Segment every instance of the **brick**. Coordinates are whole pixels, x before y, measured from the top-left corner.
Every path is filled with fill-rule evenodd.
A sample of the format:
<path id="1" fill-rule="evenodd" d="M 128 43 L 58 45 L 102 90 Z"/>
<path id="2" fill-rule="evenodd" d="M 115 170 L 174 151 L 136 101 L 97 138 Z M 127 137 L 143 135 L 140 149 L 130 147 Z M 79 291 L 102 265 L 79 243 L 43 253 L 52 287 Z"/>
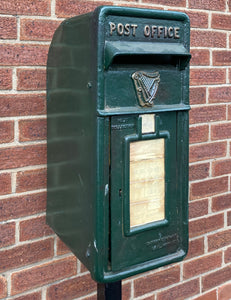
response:
<path id="1" fill-rule="evenodd" d="M 155 300 L 155 296 L 153 295 L 151 296 L 147 296 L 149 297 L 142 298 L 142 300 Z M 129 299 L 131 299 L 130 297 Z"/>
<path id="2" fill-rule="evenodd" d="M 200 296 L 196 298 L 193 299 L 196 300 L 217 300 L 216 290 L 212 290 L 214 291 L 211 291 Z"/>
<path id="3" fill-rule="evenodd" d="M 217 215 L 211 216 L 192 221 L 189 222 L 189 235 L 190 237 L 194 237 L 199 236 L 218 229 L 223 227 L 224 225 L 224 218 L 223 214 L 219 214 Z"/>
<path id="4" fill-rule="evenodd" d="M 122 300 L 130 300 L 131 298 L 131 282 L 126 282 L 122 284 Z M 146 299 L 148 300 L 148 298 Z"/>
<path id="5" fill-rule="evenodd" d="M 186 11 L 186 13 L 189 17 L 190 18 L 190 22 L 191 28 L 208 28 L 208 13 L 204 12 L 192 11 Z"/>
<path id="6" fill-rule="evenodd" d="M 189 143 L 192 144 L 198 143 L 207 142 L 209 138 L 209 126 L 207 125 L 201 125 L 203 126 L 190 127 L 189 130 Z"/>
<path id="7" fill-rule="evenodd" d="M 231 224 L 231 211 L 230 211 L 228 212 L 227 213 L 227 223 L 229 227 Z"/>
<path id="8" fill-rule="evenodd" d="M 85 266 L 85 265 L 80 262 L 80 273 L 84 273 L 88 271 L 88 270 Z"/>
<path id="9" fill-rule="evenodd" d="M 60 21 L 49 20 L 29 19 L 22 19 L 21 21 L 20 34 L 20 39 L 22 40 L 35 41 L 50 41 L 52 38 L 55 31 L 59 25 Z"/>
<path id="10" fill-rule="evenodd" d="M 0 122 L 0 143 L 8 143 L 13 141 L 14 139 L 14 122 L 12 121 L 4 121 Z"/>
<path id="11" fill-rule="evenodd" d="M 225 159 L 227 160 L 217 161 L 213 162 L 212 165 L 212 175 L 215 176 L 219 176 L 231 173 L 231 159 Z"/>
<path id="12" fill-rule="evenodd" d="M 0 221 L 3 221 L 21 217 L 35 214 L 44 211 L 46 207 L 46 194 L 44 191 L 43 193 L 39 193 L 33 194 L 14 197 L 9 198 L 0 200 L 0 208 L 1 212 L 0 217 Z"/>
<path id="13" fill-rule="evenodd" d="M 94 296 L 90 296 L 83 299 L 85 300 L 97 300 L 97 295 L 92 295 Z M 61 299 L 60 298 L 60 300 L 61 300 Z"/>
<path id="14" fill-rule="evenodd" d="M 180 270 L 178 266 L 176 266 L 156 273 L 144 276 L 140 278 L 134 280 L 134 296 L 137 297 L 153 291 L 153 283 L 155 286 L 156 290 L 161 288 L 166 287 L 169 285 L 174 284 L 180 281 Z"/>
<path id="15" fill-rule="evenodd" d="M 11 192 L 11 174 L 9 173 L 3 173 L 1 174 L 0 175 L 0 195 L 10 194 Z"/>
<path id="16" fill-rule="evenodd" d="M 219 84 L 223 84 L 226 83 L 226 71 L 223 69 L 214 69 L 210 68 L 206 69 L 203 68 L 199 69 L 191 69 L 190 74 L 190 83 L 192 86 L 199 85 Z"/>
<path id="17" fill-rule="evenodd" d="M 45 90 L 46 88 L 46 70 L 44 69 L 21 69 L 17 70 L 17 78 L 18 76 L 17 85 L 17 89 L 20 90 L 28 90 L 26 91 L 33 90 Z"/>
<path id="18" fill-rule="evenodd" d="M 189 217 L 190 219 L 200 217 L 208 214 L 208 199 L 204 199 L 200 201 L 194 201 L 189 203 Z"/>
<path id="19" fill-rule="evenodd" d="M 226 264 L 231 262 L 231 247 L 227 248 L 224 252 L 224 261 Z"/>
<path id="20" fill-rule="evenodd" d="M 5 272 L 5 271 L 38 262 L 42 260 L 47 259 L 52 257 L 54 253 L 53 239 L 49 239 L 45 240 L 40 240 L 40 241 L 28 244 L 21 245 L 8 250 L 4 250 L 0 251 L 0 268 L 1 272 Z"/>
<path id="21" fill-rule="evenodd" d="M 31 190 L 41 189 L 46 188 L 47 182 L 47 173 L 46 169 L 35 169 L 37 170 L 26 171 L 22 171 L 17 173 L 16 180 L 16 192 L 25 192 Z"/>
<path id="22" fill-rule="evenodd" d="M 2 298 L 6 299 L 4 298 L 7 297 L 7 282 L 5 277 L 1 276 L 0 277 L 0 299 L 4 299 Z"/>
<path id="23" fill-rule="evenodd" d="M 29 66 L 44 66 L 46 65 L 48 50 L 48 46 L 44 45 L 12 44 L 1 44 L 0 47 L 0 65 L 17 66 L 22 66 L 20 65 Z"/>
<path id="24" fill-rule="evenodd" d="M 224 66 L 231 65 L 231 51 L 213 51 L 213 65 L 216 66 Z"/>
<path id="25" fill-rule="evenodd" d="M 9 223 L 1 224 L 0 227 L 0 248 L 5 247 L 11 245 L 13 245 L 15 242 L 15 223 L 13 222 Z"/>
<path id="26" fill-rule="evenodd" d="M 189 246 L 188 253 L 186 259 L 189 259 L 194 257 L 199 256 L 204 254 L 204 238 L 202 238 L 204 237 L 193 240 L 189 241 Z"/>
<path id="27" fill-rule="evenodd" d="M 47 300 L 60 299 L 72 299 L 86 295 L 91 293 L 95 291 L 96 289 L 96 284 L 91 278 L 89 274 L 72 279 L 68 280 L 67 280 L 58 284 L 53 285 L 48 288 L 47 293 Z"/>
<path id="28" fill-rule="evenodd" d="M 190 103 L 191 105 L 196 104 L 202 104 L 206 103 L 206 88 L 204 87 L 197 87 L 199 88 L 192 87 L 194 88 L 190 88 Z"/>
<path id="29" fill-rule="evenodd" d="M 145 2 L 155 4 L 155 3 L 158 4 L 172 6 L 181 7 L 185 7 L 186 5 L 186 0 L 168 0 L 166 3 L 166 0 L 144 0 L 143 3 Z"/>
<path id="30" fill-rule="evenodd" d="M 228 177 L 223 177 L 219 178 L 211 179 L 200 182 L 192 183 L 191 186 L 190 195 L 191 193 L 191 199 L 195 199 L 202 198 L 214 195 L 228 191 Z"/>
<path id="31" fill-rule="evenodd" d="M 189 180 L 192 181 L 207 178 L 209 175 L 210 164 L 208 163 L 200 163 L 202 164 L 190 165 L 189 168 Z"/>
<path id="32" fill-rule="evenodd" d="M 73 256 L 61 260 L 57 260 L 41 265 L 20 271 L 12 274 L 12 289 L 11 293 L 14 295 L 46 284 L 75 275 L 76 273 L 76 258 Z M 76 278 L 76 284 L 80 280 Z"/>
<path id="33" fill-rule="evenodd" d="M 229 105 L 228 108 L 228 120 L 231 120 L 231 105 Z"/>
<path id="34" fill-rule="evenodd" d="M 231 208 L 231 194 L 225 194 L 227 195 L 223 195 L 215 197 L 212 198 L 212 211 L 215 212 L 223 210 L 227 210 L 227 209 Z"/>
<path id="35" fill-rule="evenodd" d="M 220 267 L 222 263 L 222 252 L 218 252 L 218 253 L 208 255 L 200 257 L 201 258 L 194 259 L 188 262 L 185 262 L 183 268 L 183 275 L 184 279 L 188 279 L 212 270 Z"/>
<path id="36" fill-rule="evenodd" d="M 218 288 L 218 299 L 225 300 L 230 300 L 231 290 L 231 283 L 228 283 Z"/>
<path id="37" fill-rule="evenodd" d="M 209 50 L 203 49 L 193 49 L 190 51 L 192 56 L 190 63 L 190 65 L 195 66 L 206 66 L 210 65 L 210 54 Z"/>
<path id="38" fill-rule="evenodd" d="M 217 32 L 205 30 L 198 30 L 193 29 L 191 32 L 190 41 L 191 47 L 200 47 L 219 48 L 226 48 L 226 40 L 227 36 L 226 33 Z"/>
<path id="39" fill-rule="evenodd" d="M 200 292 L 200 288 L 199 279 L 195 279 L 184 283 L 179 284 L 181 285 L 176 285 L 173 287 L 165 291 L 161 292 L 157 294 L 157 300 L 164 300 L 177 299 L 182 300 L 197 294 Z"/>
<path id="40" fill-rule="evenodd" d="M 226 30 L 231 30 L 231 19 L 229 15 L 228 15 L 213 13 L 212 15 L 212 19 L 211 24 L 212 28 Z"/>
<path id="41" fill-rule="evenodd" d="M 231 138 L 231 123 L 225 123 L 227 124 L 222 124 L 212 125 L 211 130 L 211 139 L 214 140 L 218 140 Z"/>
<path id="42" fill-rule="evenodd" d="M 82 14 L 93 11 L 97 6 L 106 5 L 113 5 L 113 3 L 111 2 L 107 2 L 99 1 L 95 2 L 89 1 L 69 0 L 56 0 L 56 16 L 58 17 L 62 17 L 62 18 L 74 16 Z"/>
<path id="43" fill-rule="evenodd" d="M 12 89 L 12 70 L 10 69 L 0 68 L 0 90 L 8 90 Z"/>
<path id="44" fill-rule="evenodd" d="M 206 291 L 213 288 L 218 286 L 225 282 L 230 280 L 231 276 L 231 266 L 228 266 L 213 272 L 209 274 L 202 277 L 202 290 L 205 291 Z"/>
<path id="45" fill-rule="evenodd" d="M 194 124 L 212 122 L 217 121 L 226 120 L 226 106 L 224 105 L 209 105 L 211 106 L 195 107 L 190 111 L 190 118 L 189 120 L 190 124 Z"/>
<path id="46" fill-rule="evenodd" d="M 70 250 L 61 239 L 57 237 L 57 255 L 61 255 L 65 254 L 70 253 Z"/>
<path id="47" fill-rule="evenodd" d="M 0 39 L 16 39 L 17 37 L 17 22 L 15 17 L 0 17 Z M 0 6 L 1 8 L 1 3 Z"/>
<path id="48" fill-rule="evenodd" d="M 209 103 L 228 103 L 230 102 L 231 94 L 231 87 L 229 86 L 224 86 L 222 87 L 210 87 L 209 90 Z"/>
<path id="49" fill-rule="evenodd" d="M 28 240 L 42 237 L 52 235 L 50 234 L 54 234 L 53 230 L 46 224 L 46 217 L 44 216 L 40 217 L 37 217 L 29 220 L 21 221 L 19 225 L 20 227 L 20 241 L 24 241 Z"/>
<path id="50" fill-rule="evenodd" d="M 50 1 L 48 0 L 37 0 L 33 1 L 29 0 L 17 0 L 13 1 L 5 0 L 1 0 L 0 3 L 0 13 L 2 14 L 23 15 L 38 15 L 36 16 L 43 15 L 50 15 Z"/>
<path id="51" fill-rule="evenodd" d="M 219 232 L 215 234 L 211 235 L 208 236 L 208 249 L 209 251 L 213 251 L 217 249 L 222 248 L 229 245 L 230 244 L 231 236 L 231 230 L 224 230 L 226 231 Z"/>
<path id="52" fill-rule="evenodd" d="M 225 11 L 226 7 L 226 1 L 224 0 L 189 0 L 189 8 L 199 9 L 212 10 L 221 11 Z"/>
<path id="53" fill-rule="evenodd" d="M 194 145 L 190 147 L 189 155 L 190 159 L 190 162 L 202 161 L 203 160 L 212 159 L 226 156 L 227 151 L 226 147 L 227 147 L 225 142 L 218 142 L 214 143 L 208 143 L 200 145 Z"/>
<path id="54" fill-rule="evenodd" d="M 47 163 L 46 162 L 46 145 L 42 144 L 38 144 L 40 145 L 23 146 L 4 148 L 0 148 L 0 169 L 8 169 L 22 167 L 33 165 L 38 165 Z"/>
<path id="55" fill-rule="evenodd" d="M 14 300 L 42 300 L 42 296 L 41 292 L 37 292 L 33 293 L 25 295 L 18 297 L 11 298 Z"/>
<path id="56" fill-rule="evenodd" d="M 20 120 L 19 123 L 19 138 L 20 142 L 26 141 L 45 140 L 47 136 L 47 123 L 46 119 L 35 119 L 31 120 Z"/>
<path id="57" fill-rule="evenodd" d="M 44 94 L 17 94 L 15 95 L 0 95 L 0 117 L 24 116 L 31 115 L 38 115 L 45 114 L 46 112 L 46 98 Z"/>
<path id="58" fill-rule="evenodd" d="M 146 4 L 142 4 L 142 1 L 141 3 L 137 3 L 136 2 L 135 7 L 140 8 L 145 8 L 149 9 L 152 8 L 150 9 L 164 10 L 164 7 L 156 6 L 154 6 L 152 5 L 148 2 Z M 120 4 L 124 7 L 131 7 L 131 3 L 129 3 L 134 1 L 132 0 L 127 0 L 127 3 Z M 175 9 L 168 8 L 168 10 L 174 10 L 175 12 Z M 151 5 L 151 7 L 149 6 Z"/>

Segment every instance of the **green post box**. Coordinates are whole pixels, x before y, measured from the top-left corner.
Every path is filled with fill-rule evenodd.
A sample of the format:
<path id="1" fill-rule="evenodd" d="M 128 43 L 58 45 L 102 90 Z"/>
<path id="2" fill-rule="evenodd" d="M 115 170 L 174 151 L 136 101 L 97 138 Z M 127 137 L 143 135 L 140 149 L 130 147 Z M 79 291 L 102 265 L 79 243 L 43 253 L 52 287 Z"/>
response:
<path id="1" fill-rule="evenodd" d="M 99 7 L 94 12 L 72 18 L 63 22 L 55 33 L 49 51 L 47 75 L 48 158 L 48 182 L 47 221 L 57 234 L 90 271 L 93 278 L 99 282 L 112 282 L 183 259 L 187 253 L 188 241 L 188 149 L 189 73 L 189 19 L 184 13 L 121 7 Z"/>

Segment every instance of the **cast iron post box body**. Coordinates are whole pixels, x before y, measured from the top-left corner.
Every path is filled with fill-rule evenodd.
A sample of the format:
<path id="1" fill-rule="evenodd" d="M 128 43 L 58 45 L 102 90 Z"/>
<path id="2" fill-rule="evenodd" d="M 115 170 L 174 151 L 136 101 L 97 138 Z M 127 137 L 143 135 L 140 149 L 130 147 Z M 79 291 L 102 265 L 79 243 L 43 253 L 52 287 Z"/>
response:
<path id="1" fill-rule="evenodd" d="M 189 72 L 189 18 L 183 13 L 119 7 L 100 7 L 91 13 L 75 17 L 63 22 L 54 35 L 49 52 L 47 80 L 48 150 L 48 184 L 47 221 L 58 235 L 90 271 L 93 278 L 100 283 L 120 280 L 126 277 L 183 259 L 187 252 L 188 238 L 188 148 Z"/>

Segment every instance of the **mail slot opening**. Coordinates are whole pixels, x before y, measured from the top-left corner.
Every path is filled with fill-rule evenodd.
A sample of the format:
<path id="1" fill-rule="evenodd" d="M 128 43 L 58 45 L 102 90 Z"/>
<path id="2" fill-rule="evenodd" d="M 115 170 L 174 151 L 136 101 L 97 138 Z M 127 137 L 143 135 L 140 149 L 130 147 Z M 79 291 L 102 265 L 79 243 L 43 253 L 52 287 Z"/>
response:
<path id="1" fill-rule="evenodd" d="M 147 55 L 141 54 L 139 55 L 118 55 L 113 58 L 112 65 L 129 64 L 141 64 L 150 65 L 148 64 L 157 65 L 169 65 L 178 66 L 180 63 L 180 58 L 176 56 L 170 55 L 160 55 L 162 54 L 156 55 Z"/>
<path id="2" fill-rule="evenodd" d="M 170 46 L 163 43 L 155 43 L 154 47 L 152 43 L 138 42 L 137 43 L 131 42 L 125 43 L 118 41 L 111 42 L 107 42 L 105 50 L 105 70 L 113 63 L 117 63 L 119 59 L 119 61 L 125 63 L 132 63 L 136 62 L 147 64 L 173 64 L 179 63 L 180 70 L 183 70 L 187 66 L 191 56 L 183 45 L 175 43 Z"/>

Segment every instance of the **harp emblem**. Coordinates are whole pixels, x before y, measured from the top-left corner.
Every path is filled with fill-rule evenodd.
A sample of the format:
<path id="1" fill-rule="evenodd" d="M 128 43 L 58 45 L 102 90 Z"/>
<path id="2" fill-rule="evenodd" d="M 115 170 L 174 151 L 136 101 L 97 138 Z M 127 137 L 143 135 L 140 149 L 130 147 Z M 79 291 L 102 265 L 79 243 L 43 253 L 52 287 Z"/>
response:
<path id="1" fill-rule="evenodd" d="M 155 72 L 149 73 L 142 71 L 138 71 L 132 74 L 132 78 L 134 82 L 135 87 L 138 99 L 139 99 L 139 104 L 142 106 L 151 106 L 154 104 L 154 100 L 157 92 L 160 80 L 160 76 L 159 72 Z"/>

